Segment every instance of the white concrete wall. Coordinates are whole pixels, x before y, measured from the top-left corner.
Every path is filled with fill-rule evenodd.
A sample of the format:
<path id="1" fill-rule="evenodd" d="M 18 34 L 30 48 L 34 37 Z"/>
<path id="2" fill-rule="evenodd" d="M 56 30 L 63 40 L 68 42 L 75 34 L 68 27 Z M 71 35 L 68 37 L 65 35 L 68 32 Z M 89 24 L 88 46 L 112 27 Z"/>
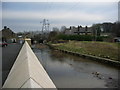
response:
<path id="1" fill-rule="evenodd" d="M 50 78 L 47 73 L 44 69 L 40 62 L 39 61 L 30 47 L 27 42 L 25 42 L 15 62 L 5 82 L 3 86 L 3 88 L 56 88 L 56 87 Z"/>

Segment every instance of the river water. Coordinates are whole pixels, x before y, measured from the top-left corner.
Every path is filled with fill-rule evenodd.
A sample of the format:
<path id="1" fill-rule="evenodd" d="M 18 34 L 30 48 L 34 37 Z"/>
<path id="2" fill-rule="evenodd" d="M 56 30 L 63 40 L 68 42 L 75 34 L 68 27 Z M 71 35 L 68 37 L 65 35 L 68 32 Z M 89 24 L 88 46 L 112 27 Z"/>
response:
<path id="1" fill-rule="evenodd" d="M 43 48 L 39 49 L 35 48 L 33 50 L 40 61 L 45 69 L 56 86 L 58 88 L 109 88 L 113 87 L 112 88 L 118 87 L 118 70 L 115 68 L 102 64 L 99 63 L 91 60 L 80 58 L 82 57 L 70 55 L 56 50 L 52 50 L 48 48 Z"/>

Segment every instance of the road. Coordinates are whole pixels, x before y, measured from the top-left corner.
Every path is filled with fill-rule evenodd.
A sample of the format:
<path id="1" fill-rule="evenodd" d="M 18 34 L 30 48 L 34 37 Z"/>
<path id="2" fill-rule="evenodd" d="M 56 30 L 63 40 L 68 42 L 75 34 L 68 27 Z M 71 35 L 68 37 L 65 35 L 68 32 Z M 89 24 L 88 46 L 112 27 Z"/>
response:
<path id="1" fill-rule="evenodd" d="M 17 57 L 22 46 L 22 44 L 12 43 L 13 44 L 9 44 L 7 47 L 3 47 L 2 50 L 2 83 L 3 85 L 5 81 L 14 63 Z"/>

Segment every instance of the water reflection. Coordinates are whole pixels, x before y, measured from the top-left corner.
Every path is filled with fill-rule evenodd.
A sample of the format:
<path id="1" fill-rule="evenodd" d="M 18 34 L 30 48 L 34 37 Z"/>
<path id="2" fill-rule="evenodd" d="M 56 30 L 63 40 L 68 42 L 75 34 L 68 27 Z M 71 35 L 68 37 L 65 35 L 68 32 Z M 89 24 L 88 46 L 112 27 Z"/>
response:
<path id="1" fill-rule="evenodd" d="M 43 65 L 46 70 L 53 81 L 58 88 L 96 88 L 113 87 L 117 87 L 118 71 L 117 69 L 95 62 L 91 60 L 84 59 L 79 57 L 67 54 L 54 50 L 50 50 L 49 48 L 43 48 L 39 49 L 33 49 L 36 55 L 39 59 L 40 61 Z M 97 76 L 92 72 L 99 72 L 100 74 L 101 75 Z M 112 77 L 112 80 L 109 80 L 109 77 Z M 112 83 L 113 84 L 108 83 L 108 81 Z"/>

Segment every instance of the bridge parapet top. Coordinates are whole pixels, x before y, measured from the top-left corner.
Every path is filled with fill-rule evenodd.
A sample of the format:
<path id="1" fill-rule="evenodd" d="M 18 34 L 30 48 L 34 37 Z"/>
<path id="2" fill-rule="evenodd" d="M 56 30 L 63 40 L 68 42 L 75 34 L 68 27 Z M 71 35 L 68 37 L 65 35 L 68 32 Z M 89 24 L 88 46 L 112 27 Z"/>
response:
<path id="1" fill-rule="evenodd" d="M 30 47 L 27 42 L 25 42 L 21 50 L 20 51 L 20 52 L 11 70 L 3 86 L 3 88 L 56 88 L 56 87 L 50 78 L 40 62 L 39 61 L 38 59 Z"/>

